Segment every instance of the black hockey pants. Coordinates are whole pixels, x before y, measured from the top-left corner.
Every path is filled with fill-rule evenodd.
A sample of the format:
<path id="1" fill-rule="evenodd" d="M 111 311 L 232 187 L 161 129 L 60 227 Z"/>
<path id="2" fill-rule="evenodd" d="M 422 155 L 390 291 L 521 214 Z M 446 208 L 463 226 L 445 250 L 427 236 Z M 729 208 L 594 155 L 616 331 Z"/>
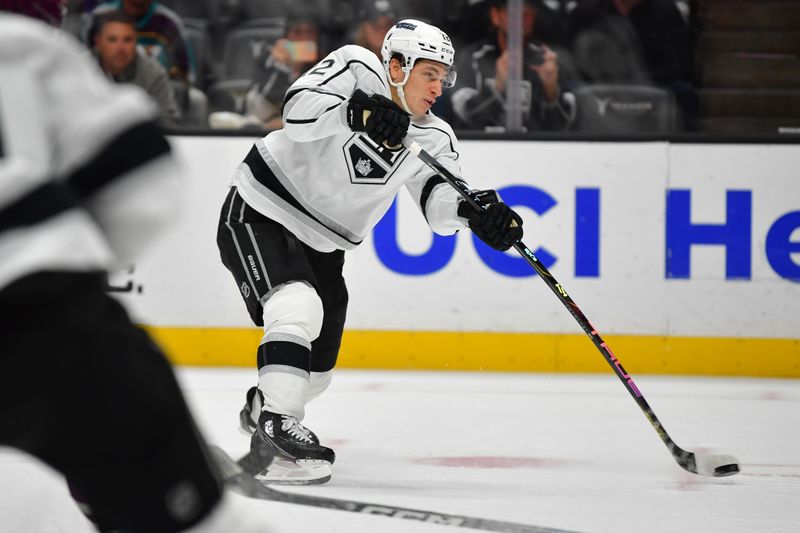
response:
<path id="1" fill-rule="evenodd" d="M 25 277 L 0 291 L 0 444 L 17 447 L 35 456 L 64 474 L 75 494 L 90 507 L 96 522 L 106 528 L 149 533 L 177 531 L 201 520 L 217 502 L 222 491 L 167 360 L 144 332 L 132 324 L 120 303 L 105 294 L 103 273 L 42 272 Z"/>

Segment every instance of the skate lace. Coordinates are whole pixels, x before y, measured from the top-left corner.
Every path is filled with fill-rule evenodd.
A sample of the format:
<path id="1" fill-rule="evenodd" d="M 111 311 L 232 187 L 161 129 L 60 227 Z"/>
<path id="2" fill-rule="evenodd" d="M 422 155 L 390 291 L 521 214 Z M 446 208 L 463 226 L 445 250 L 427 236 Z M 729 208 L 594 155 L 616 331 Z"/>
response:
<path id="1" fill-rule="evenodd" d="M 298 440 L 302 440 L 309 443 L 313 443 L 313 440 L 310 435 L 310 431 L 302 425 L 299 422 L 296 418 L 289 416 L 284 416 L 282 419 L 282 430 Z"/>

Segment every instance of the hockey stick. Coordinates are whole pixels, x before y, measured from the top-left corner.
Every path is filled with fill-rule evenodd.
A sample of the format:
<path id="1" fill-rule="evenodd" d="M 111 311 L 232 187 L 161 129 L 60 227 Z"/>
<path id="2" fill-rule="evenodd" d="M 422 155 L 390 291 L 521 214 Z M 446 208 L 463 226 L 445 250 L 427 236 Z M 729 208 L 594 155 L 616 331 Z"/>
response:
<path id="1" fill-rule="evenodd" d="M 440 525 L 487 531 L 510 533 L 571 533 L 565 530 L 546 528 L 515 523 L 398 507 L 382 504 L 374 504 L 355 501 L 284 492 L 272 489 L 265 486 L 249 474 L 221 448 L 211 445 L 209 447 L 216 464 L 220 469 L 224 480 L 229 487 L 244 496 L 251 498 L 343 511 L 430 523 Z"/>
<path id="2" fill-rule="evenodd" d="M 679 466 L 690 472 L 704 476 L 719 477 L 733 475 L 740 471 L 738 460 L 731 455 L 699 455 L 683 449 L 672 440 L 629 374 L 625 370 L 621 363 L 562 286 L 521 240 L 512 246 L 539 275 L 547 285 L 552 290 L 585 332 L 632 396 L 669 450 Z M 485 205 L 465 184 L 446 169 L 432 156 L 424 150 L 416 142 L 412 142 L 406 147 L 416 156 L 459 193 L 471 207 L 477 210 L 487 209 Z"/>

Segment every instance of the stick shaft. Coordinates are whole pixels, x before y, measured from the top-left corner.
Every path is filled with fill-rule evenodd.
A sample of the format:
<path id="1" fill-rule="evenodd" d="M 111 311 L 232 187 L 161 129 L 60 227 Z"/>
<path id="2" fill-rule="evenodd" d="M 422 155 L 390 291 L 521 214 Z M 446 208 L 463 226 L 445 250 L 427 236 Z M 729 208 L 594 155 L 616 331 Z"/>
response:
<path id="1" fill-rule="evenodd" d="M 622 364 L 563 287 L 527 246 L 521 240 L 512 246 L 538 274 L 576 320 L 631 395 L 679 465 L 688 470 L 695 472 L 694 454 L 679 447 L 671 438 L 631 377 L 624 368 Z M 436 159 L 414 142 L 408 146 L 409 150 L 457 191 L 472 208 L 480 210 L 486 209 L 486 205 L 461 181 L 440 164 Z"/>
<path id="2" fill-rule="evenodd" d="M 383 503 L 371 503 L 277 490 L 265 486 L 250 475 L 222 449 L 217 446 L 209 446 L 212 459 L 219 469 L 226 484 L 246 497 L 312 507 L 428 523 L 437 525 L 504 533 L 572 533 L 567 530 L 536 526 L 505 521 L 401 507 Z"/>

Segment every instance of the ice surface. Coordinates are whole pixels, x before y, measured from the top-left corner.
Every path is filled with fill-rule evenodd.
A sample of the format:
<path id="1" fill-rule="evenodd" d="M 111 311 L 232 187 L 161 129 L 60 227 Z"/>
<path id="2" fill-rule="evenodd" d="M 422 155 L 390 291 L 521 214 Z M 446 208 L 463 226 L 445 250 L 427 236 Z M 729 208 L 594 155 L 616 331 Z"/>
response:
<path id="1" fill-rule="evenodd" d="M 638 385 L 678 446 L 702 454 L 733 454 L 741 462 L 741 474 L 714 479 L 687 473 L 676 464 L 644 416 L 615 377 L 609 374 L 586 376 L 477 373 L 369 372 L 337 370 L 327 393 L 308 406 L 305 423 L 338 454 L 332 481 L 327 485 L 279 489 L 310 494 L 584 532 L 646 533 L 655 532 L 795 532 L 800 530 L 800 382 L 791 380 L 637 377 Z M 92 531 L 71 501 L 61 478 L 29 457 L 2 448 L 0 456 L 0 531 L 11 533 L 87 533 Z M 257 381 L 255 369 L 180 369 L 179 377 L 206 437 L 236 456 L 246 451 L 249 440 L 238 431 L 238 415 L 246 389 Z M 459 528 L 248 499 L 249 508 L 270 520 L 272 532 L 411 533 L 469 531 Z"/>

